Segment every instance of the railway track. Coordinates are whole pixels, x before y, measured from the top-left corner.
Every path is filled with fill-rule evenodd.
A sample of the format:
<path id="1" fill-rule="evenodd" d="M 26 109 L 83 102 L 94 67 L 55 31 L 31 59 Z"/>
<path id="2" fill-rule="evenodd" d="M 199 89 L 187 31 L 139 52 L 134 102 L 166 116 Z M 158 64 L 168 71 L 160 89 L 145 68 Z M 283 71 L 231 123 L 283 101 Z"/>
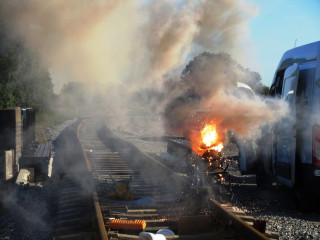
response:
<path id="1" fill-rule="evenodd" d="M 100 211 L 97 207 L 98 203 L 94 183 L 92 180 L 91 172 L 86 161 L 82 146 L 77 135 L 77 129 L 81 126 L 80 121 L 73 124 L 63 131 L 60 144 L 64 152 L 57 157 L 61 166 L 56 166 L 57 175 L 59 175 L 59 180 L 61 188 L 60 193 L 58 211 L 56 221 L 56 230 L 55 239 L 108 239 L 102 237 L 107 235 L 103 232 L 104 226 L 100 226 L 99 217 L 96 213 Z"/>
<path id="2" fill-rule="evenodd" d="M 62 186 L 57 221 L 56 239 L 138 239 L 140 229 L 116 228 L 111 224 L 117 219 L 124 219 L 128 222 L 138 220 L 146 223 L 145 232 L 155 233 L 162 229 L 169 229 L 173 235 L 166 236 L 167 239 L 268 239 L 268 237 L 255 229 L 245 221 L 253 221 L 243 213 L 231 213 L 232 205 L 222 205 L 212 199 L 208 200 L 206 195 L 196 194 L 191 187 L 191 182 L 188 177 L 179 175 L 161 163 L 142 152 L 133 145 L 121 139 L 108 130 L 103 123 L 91 119 L 87 119 L 71 127 L 67 131 L 64 144 L 65 150 L 63 158 L 63 165 L 60 169 Z"/>

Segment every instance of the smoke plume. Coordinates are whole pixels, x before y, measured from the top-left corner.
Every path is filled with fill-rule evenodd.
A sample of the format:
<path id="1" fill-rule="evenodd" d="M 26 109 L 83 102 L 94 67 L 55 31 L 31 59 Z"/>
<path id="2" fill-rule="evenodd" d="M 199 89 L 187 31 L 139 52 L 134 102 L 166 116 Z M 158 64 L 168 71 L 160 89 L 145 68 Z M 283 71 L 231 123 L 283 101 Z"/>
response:
<path id="1" fill-rule="evenodd" d="M 225 0 L 213 1 L 209 0 L 191 1 L 166 0 L 162 1 L 88 0 L 45 0 L 1 0 L 0 5 L 1 20 L 11 36 L 22 40 L 26 47 L 33 50 L 50 70 L 55 86 L 55 91 L 60 91 L 66 82 L 80 82 L 83 89 L 86 101 L 101 109 L 107 106 L 109 110 L 122 115 L 129 104 L 128 100 L 131 93 L 151 87 L 163 92 L 161 102 L 146 100 L 148 104 L 156 104 L 159 112 L 165 112 L 168 120 L 174 128 L 182 123 L 195 107 L 211 109 L 221 126 L 225 128 L 237 126 L 237 132 L 244 133 L 249 126 L 255 126 L 266 120 L 271 122 L 276 120 L 279 110 L 274 111 L 262 100 L 239 99 L 225 94 L 225 90 L 234 86 L 236 82 L 249 77 L 243 69 L 223 55 L 218 59 L 214 60 L 204 57 L 190 69 L 186 68 L 182 75 L 182 81 L 178 77 L 188 61 L 201 52 L 205 51 L 217 53 L 224 52 L 230 55 L 239 62 L 250 62 L 254 61 L 248 25 L 250 19 L 258 13 L 258 8 L 244 0 Z"/>
<path id="2" fill-rule="evenodd" d="M 214 123 L 219 131 L 223 134 L 228 130 L 234 131 L 241 136 L 246 136 L 256 134 L 264 126 L 268 124 L 272 124 L 284 117 L 288 112 L 287 106 L 284 102 L 277 100 L 267 99 L 254 94 L 252 90 L 245 88 L 238 88 L 238 83 L 244 83 L 254 88 L 260 85 L 261 75 L 244 68 L 227 54 L 219 54 L 203 53 L 190 61 L 182 72 L 181 79 L 179 83 L 184 85 L 184 89 L 181 94 L 166 105 L 165 115 L 167 118 L 166 126 L 168 130 L 180 134 L 187 129 L 196 129 L 207 123 Z"/>
<path id="3" fill-rule="evenodd" d="M 46 1 L 36 0 L 19 1 L 15 0 L 2 0 L 0 4 L 0 11 L 1 19 L 10 31 L 11 35 L 23 39 L 26 46 L 34 50 L 48 66 L 54 78 L 56 91 L 60 90 L 63 84 L 70 81 L 81 81 L 95 90 L 105 87 L 121 88 L 125 87 L 130 90 L 135 90 L 153 84 L 162 85 L 163 76 L 184 65 L 186 58 L 201 49 L 216 51 L 225 51 L 237 58 L 241 56 L 238 46 L 245 41 L 249 41 L 247 24 L 249 19 L 256 13 L 255 7 L 243 1 L 232 0 L 218 1 L 180 1 L 168 0 L 162 1 L 86 0 L 76 1 L 50 0 Z"/>

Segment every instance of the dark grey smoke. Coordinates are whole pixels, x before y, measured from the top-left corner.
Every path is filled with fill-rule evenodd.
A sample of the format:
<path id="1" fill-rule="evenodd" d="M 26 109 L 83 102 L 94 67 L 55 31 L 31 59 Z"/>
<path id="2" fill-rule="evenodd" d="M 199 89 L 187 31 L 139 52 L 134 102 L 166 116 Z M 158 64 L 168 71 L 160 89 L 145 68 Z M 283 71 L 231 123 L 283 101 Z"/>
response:
<path id="1" fill-rule="evenodd" d="M 166 118 L 166 123 L 167 131 L 181 134 L 186 128 L 191 128 L 194 126 L 186 126 L 194 113 L 200 109 L 205 109 L 208 113 L 202 121 L 213 120 L 220 131 L 224 132 L 231 129 L 241 135 L 247 135 L 252 134 L 263 125 L 272 123 L 280 119 L 287 113 L 287 109 L 284 103 L 269 100 L 269 103 L 264 99 L 259 96 L 252 98 L 245 95 L 241 95 L 237 94 L 237 82 L 243 82 L 255 89 L 261 84 L 261 75 L 244 68 L 227 54 L 215 54 L 204 52 L 190 61 L 183 71 L 180 80 L 177 84 L 183 84 L 185 89 L 183 93 L 172 99 L 166 106 L 164 114 Z"/>

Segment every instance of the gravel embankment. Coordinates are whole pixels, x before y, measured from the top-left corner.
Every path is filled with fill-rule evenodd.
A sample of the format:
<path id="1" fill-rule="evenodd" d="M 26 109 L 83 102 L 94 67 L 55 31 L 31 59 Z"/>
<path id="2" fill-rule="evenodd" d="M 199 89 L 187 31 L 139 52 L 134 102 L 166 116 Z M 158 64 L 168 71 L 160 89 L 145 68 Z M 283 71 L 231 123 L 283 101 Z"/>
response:
<path id="1" fill-rule="evenodd" d="M 276 232 L 280 235 L 279 239 L 288 240 L 298 239 L 302 240 L 307 239 L 320 239 L 320 214 L 312 212 L 302 212 L 297 207 L 293 190 L 279 184 L 274 181 L 272 187 L 264 188 L 259 188 L 255 186 L 245 186 L 237 188 L 233 188 L 234 195 L 233 204 L 257 219 L 266 220 L 267 222 L 267 231 Z M 255 183 L 255 175 L 247 176 L 242 176 L 238 170 L 236 161 L 231 161 L 231 166 L 230 171 L 232 175 L 237 181 L 241 181 L 249 183 Z"/>
<path id="2" fill-rule="evenodd" d="M 20 186 L 13 184 L 8 185 L 5 187 L 0 185 L 0 240 L 19 240 L 23 239 L 30 240 L 38 240 L 53 239 L 55 231 L 55 220 L 59 198 L 59 182 L 54 176 L 45 182 L 30 184 L 30 186 Z M 63 130 L 72 123 L 75 121 L 71 120 L 59 125 L 58 125 L 47 131 L 48 136 L 54 141 L 53 150 L 54 152 L 55 141 Z M 53 161 L 57 161 L 55 157 Z"/>
<path id="3" fill-rule="evenodd" d="M 2 202 L 4 208 L 0 218 L 0 239 L 10 239 L 14 240 L 27 239 L 53 239 L 54 233 L 54 219 L 57 206 L 57 187 L 52 181 L 44 186 L 40 184 L 36 186 L 15 186 L 13 191 L 1 196 Z"/>

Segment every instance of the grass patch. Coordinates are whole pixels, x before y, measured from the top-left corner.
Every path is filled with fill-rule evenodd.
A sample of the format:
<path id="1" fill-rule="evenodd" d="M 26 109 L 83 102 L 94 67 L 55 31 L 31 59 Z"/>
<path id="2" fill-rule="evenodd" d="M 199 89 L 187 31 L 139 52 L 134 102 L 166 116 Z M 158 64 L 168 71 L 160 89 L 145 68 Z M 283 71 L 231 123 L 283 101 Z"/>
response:
<path id="1" fill-rule="evenodd" d="M 73 119 L 77 117 L 78 117 L 78 111 L 73 108 L 56 108 L 49 111 L 43 112 L 38 112 L 36 113 L 35 134 L 36 141 L 40 143 L 45 143 L 50 140 L 50 139 L 47 133 L 47 129 L 53 126 L 63 123 L 64 121 Z"/>

